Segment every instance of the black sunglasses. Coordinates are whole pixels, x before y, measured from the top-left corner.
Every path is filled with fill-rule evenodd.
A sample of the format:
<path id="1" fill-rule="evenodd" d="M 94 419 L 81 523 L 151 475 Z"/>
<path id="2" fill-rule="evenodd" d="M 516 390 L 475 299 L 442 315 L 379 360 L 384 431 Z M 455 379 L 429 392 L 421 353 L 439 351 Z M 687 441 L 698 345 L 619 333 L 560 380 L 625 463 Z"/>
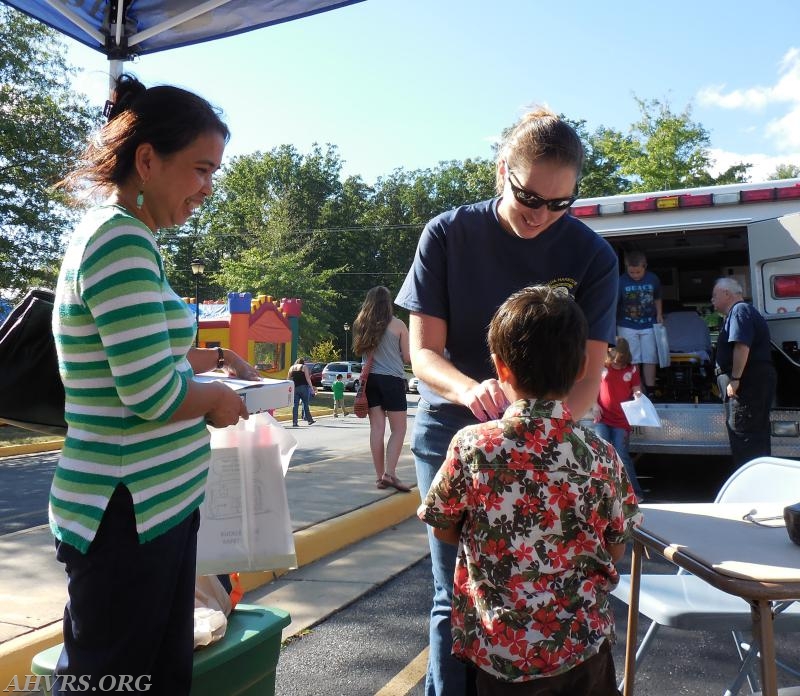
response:
<path id="1" fill-rule="evenodd" d="M 514 179 L 514 175 L 506 163 L 509 184 L 514 197 L 521 205 L 534 209 L 538 209 L 543 206 L 553 212 L 560 212 L 568 209 L 574 202 L 577 198 L 577 194 L 566 198 L 546 199 L 533 192 L 527 190 L 521 187 Z"/>

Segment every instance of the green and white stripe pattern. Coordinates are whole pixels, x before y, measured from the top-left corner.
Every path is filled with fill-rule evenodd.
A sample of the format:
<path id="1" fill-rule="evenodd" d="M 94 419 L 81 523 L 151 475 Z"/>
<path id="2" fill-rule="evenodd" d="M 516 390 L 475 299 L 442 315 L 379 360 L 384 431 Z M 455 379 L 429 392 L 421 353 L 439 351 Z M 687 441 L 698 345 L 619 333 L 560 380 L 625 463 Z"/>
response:
<path id="1" fill-rule="evenodd" d="M 54 535 L 85 553 L 94 537 L 110 497 L 118 484 L 122 483 L 131 491 L 140 543 L 155 538 L 184 519 L 202 503 L 209 461 L 209 435 L 203 418 L 173 422 L 167 421 L 183 400 L 193 373 L 186 356 L 194 341 L 195 325 L 193 313 L 171 288 L 165 276 L 162 260 L 149 228 L 118 206 L 103 206 L 89 212 L 74 233 L 67 248 L 57 287 L 53 326 L 66 396 L 67 434 L 50 492 L 50 522 Z"/>

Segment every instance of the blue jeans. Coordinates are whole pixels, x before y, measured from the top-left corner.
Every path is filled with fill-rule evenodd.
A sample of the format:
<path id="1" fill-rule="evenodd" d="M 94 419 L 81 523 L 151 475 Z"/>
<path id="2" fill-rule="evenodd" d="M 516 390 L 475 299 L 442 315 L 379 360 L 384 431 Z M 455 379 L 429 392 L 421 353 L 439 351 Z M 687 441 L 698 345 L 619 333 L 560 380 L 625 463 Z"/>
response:
<path id="1" fill-rule="evenodd" d="M 595 423 L 593 427 L 598 436 L 612 444 L 622 460 L 626 473 L 635 493 L 637 499 L 642 500 L 644 496 L 636 474 L 635 468 L 631 459 L 629 451 L 630 431 L 624 428 L 613 427 L 603 423 Z"/>
<path id="2" fill-rule="evenodd" d="M 302 385 L 300 386 L 296 386 L 294 396 L 294 401 L 292 413 L 292 417 L 293 425 L 297 425 L 298 419 L 298 407 L 301 401 L 303 406 L 303 418 L 309 423 L 313 422 L 309 407 L 310 393 L 310 389 L 308 385 Z"/>
<path id="3" fill-rule="evenodd" d="M 463 663 L 452 657 L 451 610 L 457 547 L 435 539 L 429 526 L 428 537 L 431 554 L 434 594 L 430 618 L 429 657 L 425 691 L 426 696 L 461 696 L 475 691 L 468 691 L 468 686 L 474 689 L 474 684 L 468 684 L 466 667 Z M 463 427 L 477 422 L 471 413 L 448 408 L 441 411 L 421 399 L 418 404 L 412 436 L 411 447 L 415 460 L 417 478 L 420 494 L 424 499 L 436 474 L 444 461 L 450 442 L 454 434 Z"/>

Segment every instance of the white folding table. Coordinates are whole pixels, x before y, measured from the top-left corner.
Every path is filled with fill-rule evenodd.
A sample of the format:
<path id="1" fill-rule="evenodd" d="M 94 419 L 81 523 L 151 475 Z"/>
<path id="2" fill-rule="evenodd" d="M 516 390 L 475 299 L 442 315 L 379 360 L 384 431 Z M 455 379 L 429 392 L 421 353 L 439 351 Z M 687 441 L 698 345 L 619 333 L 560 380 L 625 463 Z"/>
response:
<path id="1" fill-rule="evenodd" d="M 773 526 L 758 525 L 742 519 L 749 511 L 756 510 L 755 518 L 780 517 L 783 507 L 780 503 L 736 503 L 641 505 L 644 516 L 643 524 L 635 529 L 631 565 L 631 581 L 624 678 L 624 696 L 633 696 L 638 619 L 639 592 L 643 550 L 647 549 L 660 555 L 724 592 L 741 597 L 750 603 L 753 629 L 754 649 L 760 648 L 762 689 L 764 696 L 777 696 L 777 690 L 772 601 L 800 599 L 800 547 L 791 542 L 781 521 L 766 523 Z"/>

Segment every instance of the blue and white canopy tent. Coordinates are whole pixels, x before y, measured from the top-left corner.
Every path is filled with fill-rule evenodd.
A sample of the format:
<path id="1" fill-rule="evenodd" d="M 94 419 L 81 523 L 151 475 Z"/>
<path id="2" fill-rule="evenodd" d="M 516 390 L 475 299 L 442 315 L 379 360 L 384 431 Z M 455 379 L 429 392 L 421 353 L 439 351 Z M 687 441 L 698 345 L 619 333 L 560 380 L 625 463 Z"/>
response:
<path id="1" fill-rule="evenodd" d="M 354 4 L 364 0 L 207 0 L 201 3 L 194 0 L 0 0 L 66 35 L 107 56 L 110 62 L 110 79 L 112 85 L 122 71 L 122 62 L 143 55 L 226 37 Z"/>

